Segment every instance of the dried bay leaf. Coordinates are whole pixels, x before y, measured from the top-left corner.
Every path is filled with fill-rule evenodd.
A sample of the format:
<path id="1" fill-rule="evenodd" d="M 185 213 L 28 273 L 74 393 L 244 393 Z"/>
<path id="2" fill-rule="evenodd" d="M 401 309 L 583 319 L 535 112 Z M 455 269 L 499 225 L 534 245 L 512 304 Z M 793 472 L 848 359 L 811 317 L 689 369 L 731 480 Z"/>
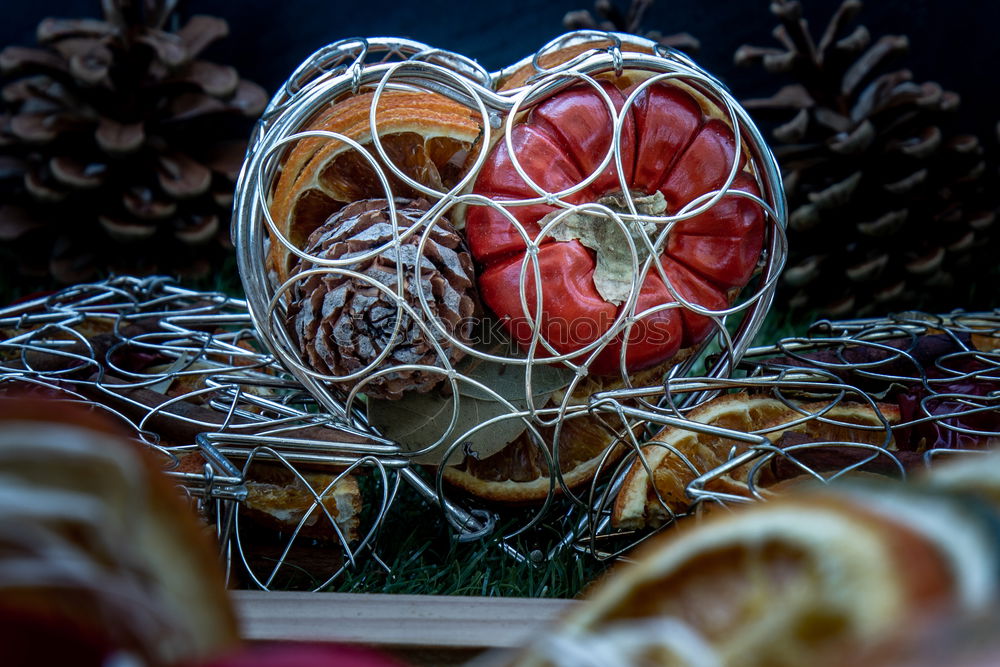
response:
<path id="1" fill-rule="evenodd" d="M 440 464 L 445 451 L 458 437 L 462 441 L 449 458 L 448 464 L 457 464 L 467 455 L 484 458 L 496 453 L 520 435 L 526 428 L 524 420 L 512 416 L 473 433 L 467 433 L 483 422 L 498 416 L 511 414 L 509 408 L 499 401 L 480 399 L 465 395 L 446 396 L 438 392 L 423 394 L 411 392 L 399 400 L 368 399 L 368 422 L 386 437 L 398 442 L 406 451 L 416 451 L 430 446 L 444 436 L 452 419 L 454 400 L 458 399 L 458 417 L 454 428 L 440 446 L 431 451 L 413 458 L 416 463 Z M 510 401 L 519 409 L 524 409 L 523 401 Z"/>
<path id="2" fill-rule="evenodd" d="M 457 370 L 466 376 L 484 385 L 503 398 L 512 402 L 520 401 L 523 405 L 526 393 L 525 376 L 527 366 L 501 363 L 467 356 L 457 366 Z M 530 369 L 531 393 L 535 404 L 543 403 L 553 392 L 568 386 L 575 374 L 563 367 L 543 364 L 536 364 Z M 459 391 L 463 396 L 496 402 L 491 394 L 467 382 L 459 382 Z"/>
<path id="3" fill-rule="evenodd" d="M 512 416 L 510 408 L 491 393 L 460 379 L 456 398 L 447 389 L 426 393 L 408 392 L 399 400 L 368 399 L 368 418 L 371 425 L 409 451 L 417 451 L 433 444 L 445 436 L 453 414 L 454 400 L 458 399 L 458 416 L 455 426 L 442 443 L 432 451 L 414 458 L 417 463 L 440 464 L 446 448 L 459 439 L 463 442 L 449 458 L 448 464 L 458 464 L 467 454 L 482 459 L 497 453 L 523 433 L 527 427 L 523 419 Z M 527 410 L 525 382 L 526 366 L 500 362 L 467 356 L 456 365 L 456 371 L 486 387 L 519 410 Z M 553 393 L 568 386 L 575 374 L 564 367 L 538 363 L 531 367 L 531 403 L 537 408 L 546 405 Z M 512 341 L 502 340 L 484 350 L 492 355 L 509 358 L 525 358 Z M 467 433 L 485 421 L 504 415 L 510 416 L 473 433 Z M 484 321 L 481 326 L 488 328 L 492 322 Z"/>

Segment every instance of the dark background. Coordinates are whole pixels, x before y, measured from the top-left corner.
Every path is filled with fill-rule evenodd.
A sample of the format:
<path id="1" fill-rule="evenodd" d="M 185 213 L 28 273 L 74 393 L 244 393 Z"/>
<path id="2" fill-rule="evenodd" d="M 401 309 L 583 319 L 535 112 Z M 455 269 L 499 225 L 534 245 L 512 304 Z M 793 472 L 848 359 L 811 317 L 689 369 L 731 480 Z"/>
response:
<path id="1" fill-rule="evenodd" d="M 272 91 L 316 48 L 344 37 L 386 35 L 410 37 L 438 47 L 461 52 L 493 70 L 520 59 L 563 31 L 562 18 L 568 10 L 593 8 L 588 0 L 516 0 L 512 2 L 473 2 L 365 0 L 334 2 L 323 0 L 227 0 L 186 0 L 181 2 L 181 14 L 205 13 L 220 16 L 230 22 L 230 36 L 214 46 L 205 57 L 236 66 L 244 76 Z M 963 96 L 956 127 L 995 142 L 1000 56 L 1000 3 L 995 0 L 870 0 L 857 19 L 868 26 L 874 38 L 886 34 L 908 34 L 911 40 L 911 53 L 898 62 L 912 70 L 916 81 L 934 80 Z M 724 80 L 738 97 L 766 96 L 777 88 L 777 81 L 765 79 L 757 68 L 739 69 L 732 65 L 732 53 L 742 44 L 777 45 L 770 33 L 775 23 L 766 0 L 671 0 L 660 0 L 647 12 L 643 28 L 668 33 L 686 31 L 698 38 L 703 46 L 695 59 Z M 47 0 L 14 4 L 8 0 L 0 14 L 0 44 L 34 45 L 34 31 L 38 21 L 47 16 L 76 17 L 100 15 L 99 0 Z M 803 0 L 814 35 L 819 35 L 840 0 Z M 629 0 L 618 0 L 618 6 L 626 9 Z"/>

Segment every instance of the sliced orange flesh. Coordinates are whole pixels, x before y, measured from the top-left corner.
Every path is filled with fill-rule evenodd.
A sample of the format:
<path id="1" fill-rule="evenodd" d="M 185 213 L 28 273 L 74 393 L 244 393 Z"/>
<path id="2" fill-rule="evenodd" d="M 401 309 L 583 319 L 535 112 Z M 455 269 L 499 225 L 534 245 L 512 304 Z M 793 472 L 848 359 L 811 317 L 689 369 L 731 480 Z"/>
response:
<path id="1" fill-rule="evenodd" d="M 0 567 L 21 573 L 0 583 L 0 598 L 6 611 L 48 618 L 56 629 L 81 628 L 98 641 L 106 635 L 114 645 L 143 664 L 193 664 L 232 646 L 237 640 L 237 623 L 225 591 L 223 571 L 217 559 L 218 547 L 147 453 L 99 414 L 65 402 L 10 398 L 0 401 L 0 469 L 8 499 L 0 505 Z"/>
<path id="2" fill-rule="evenodd" d="M 677 427 L 669 427 L 660 432 L 645 446 L 627 474 L 614 504 L 613 522 L 616 527 L 627 529 L 660 526 L 690 509 L 692 499 L 687 494 L 687 486 L 698 477 L 716 468 L 734 456 L 746 451 L 749 443 Z M 686 417 L 691 421 L 746 433 L 760 433 L 775 443 L 789 430 L 800 433 L 812 441 L 861 443 L 880 446 L 886 443 L 885 424 L 869 405 L 847 402 L 836 405 L 823 414 L 823 419 L 812 419 L 796 424 L 807 415 L 821 412 L 827 404 L 802 404 L 796 409 L 775 398 L 738 393 L 720 396 L 691 411 Z M 749 497 L 746 480 L 749 464 L 711 481 L 706 489 Z M 898 407 L 880 404 L 878 409 L 889 424 L 899 422 Z"/>
<path id="3" fill-rule="evenodd" d="M 446 481 L 478 497 L 495 502 L 524 503 L 544 500 L 550 492 L 550 471 L 545 456 L 527 434 L 523 434 L 499 452 L 482 460 L 467 458 L 458 465 L 447 467 L 443 474 Z M 616 415 L 593 416 L 585 415 L 564 420 L 557 444 L 560 475 L 564 484 L 572 489 L 584 485 L 602 470 L 607 470 L 629 450 L 629 437 L 626 427 Z M 592 393 L 624 387 L 620 380 L 590 377 L 574 391 L 569 404 L 585 402 Z M 650 386 L 659 383 L 669 366 L 677 362 L 677 357 L 669 363 L 633 375 L 633 386 Z M 541 427 L 539 431 L 547 446 L 552 447 L 554 429 Z M 562 400 L 562 392 L 555 392 L 548 407 L 556 407 Z M 629 424 L 635 433 L 638 428 L 636 424 Z M 559 484 L 555 484 L 556 493 L 560 490 Z"/>
<path id="4" fill-rule="evenodd" d="M 844 657 L 882 640 L 893 629 L 916 621 L 923 613 L 952 603 L 958 596 L 953 567 L 937 544 L 907 525 L 868 510 L 860 504 L 831 494 L 782 500 L 754 506 L 681 529 L 651 543 L 635 555 L 635 562 L 616 568 L 554 631 L 564 640 L 589 643 L 608 651 L 618 629 L 632 629 L 620 646 L 636 664 L 688 664 L 676 658 L 685 647 L 670 643 L 664 625 L 643 625 L 643 621 L 669 621 L 684 627 L 720 665 L 842 665 Z M 551 663 L 531 651 L 516 664 L 522 667 Z M 648 637 L 642 637 L 642 627 L 650 628 Z"/>
<path id="5" fill-rule="evenodd" d="M 525 432 L 499 452 L 482 460 L 467 458 L 461 465 L 445 467 L 444 477 L 449 483 L 481 498 L 496 502 L 522 503 L 543 500 L 551 490 L 549 469 L 544 454 Z M 579 486 L 592 478 L 600 465 L 606 450 L 613 447 L 607 458 L 606 465 L 618 460 L 626 450 L 616 437 L 595 418 L 587 416 L 564 421 L 559 440 L 559 468 L 564 483 L 571 488 Z M 614 430 L 624 435 L 624 427 L 616 417 L 604 421 Z M 554 428 L 539 428 L 540 434 L 547 443 L 552 441 Z"/>
<path id="6" fill-rule="evenodd" d="M 467 159 L 481 133 L 481 118 L 478 112 L 438 94 L 422 91 L 385 90 L 380 96 L 376 113 L 376 126 L 381 145 L 392 164 L 416 182 L 440 192 L 448 190 L 461 180 Z M 297 248 L 302 248 L 309 235 L 345 204 L 367 198 L 385 198 L 387 194 L 369 160 L 346 142 L 327 137 L 306 137 L 296 143 L 285 160 L 271 200 L 270 213 L 280 234 Z M 361 93 L 338 102 L 322 113 L 302 131 L 327 131 L 345 136 L 361 145 L 380 166 L 391 184 L 393 197 L 414 197 L 416 192 L 394 176 L 380 158 L 373 142 L 369 116 L 374 93 Z M 277 239 L 272 239 L 269 264 L 280 281 L 285 281 L 295 256 Z"/>

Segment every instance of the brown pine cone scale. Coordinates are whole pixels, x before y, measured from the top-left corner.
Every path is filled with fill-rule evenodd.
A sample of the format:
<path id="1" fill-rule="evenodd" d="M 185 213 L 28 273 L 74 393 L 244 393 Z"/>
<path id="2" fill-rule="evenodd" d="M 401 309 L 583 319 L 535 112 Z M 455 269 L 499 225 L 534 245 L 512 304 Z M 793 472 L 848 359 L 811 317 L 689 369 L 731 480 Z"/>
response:
<path id="1" fill-rule="evenodd" d="M 396 245 L 387 201 L 383 198 L 353 202 L 339 211 L 310 235 L 304 251 L 316 259 L 349 259 L 382 247 L 380 254 L 348 266 L 311 274 L 297 281 L 291 291 L 287 323 L 306 363 L 318 372 L 339 378 L 370 368 L 371 373 L 400 365 L 446 366 L 428 336 L 398 304 L 403 300 L 422 318 L 447 357 L 448 364 L 454 364 L 465 354 L 451 342 L 451 337 L 468 344 L 479 307 L 472 260 L 461 236 L 445 218 L 435 218 L 422 254 L 419 249 L 424 227 Z M 380 398 L 399 399 L 406 391 L 428 392 L 442 382 L 446 375 L 434 371 L 400 370 L 376 377 L 362 387 L 363 393 Z M 430 206 L 426 201 L 396 199 L 396 220 L 400 234 L 419 222 Z M 324 268 L 310 260 L 300 260 L 293 274 Z M 372 365 L 387 346 L 391 350 L 377 366 Z M 403 273 L 402 300 L 398 292 L 398 274 Z M 425 312 L 419 300 L 422 293 L 430 312 Z M 432 317 L 448 335 L 429 323 Z M 366 279 L 360 279 L 344 271 L 360 273 Z M 397 317 L 403 317 L 396 332 Z"/>
<path id="2" fill-rule="evenodd" d="M 0 50 L 0 201 L 0 234 L 8 243 L 0 248 L 0 278 L 51 274 L 58 283 L 78 283 L 112 272 L 145 274 L 166 271 L 188 277 L 206 276 L 213 262 L 222 260 L 231 248 L 227 227 L 219 223 L 230 216 L 235 179 L 243 160 L 249 127 L 268 101 L 264 89 L 241 78 L 234 68 L 202 60 L 202 50 L 229 32 L 224 19 L 194 15 L 177 30 L 170 29 L 182 12 L 176 1 L 152 0 L 141 3 L 124 0 L 106 0 L 100 4 L 104 19 L 44 19 L 37 29 L 38 47 L 9 46 Z"/>
<path id="3" fill-rule="evenodd" d="M 779 47 L 742 46 L 735 54 L 736 64 L 758 65 L 781 79 L 781 86 L 769 97 L 744 100 L 743 104 L 776 139 L 775 154 L 782 169 L 789 210 L 789 255 L 777 299 L 797 308 L 817 311 L 824 316 L 842 317 L 916 308 L 945 311 L 967 296 L 955 292 L 984 279 L 982 267 L 992 265 L 998 238 L 991 228 L 998 206 L 995 170 L 987 169 L 989 156 L 977 136 L 951 133 L 949 116 L 959 106 L 960 96 L 933 82 L 919 82 L 909 69 L 893 69 L 895 61 L 910 48 L 910 39 L 901 35 L 872 36 L 864 25 L 851 26 L 863 6 L 858 0 L 843 0 L 817 39 L 810 30 L 798 0 L 774 0 L 769 7 L 780 23 L 773 33 Z"/>

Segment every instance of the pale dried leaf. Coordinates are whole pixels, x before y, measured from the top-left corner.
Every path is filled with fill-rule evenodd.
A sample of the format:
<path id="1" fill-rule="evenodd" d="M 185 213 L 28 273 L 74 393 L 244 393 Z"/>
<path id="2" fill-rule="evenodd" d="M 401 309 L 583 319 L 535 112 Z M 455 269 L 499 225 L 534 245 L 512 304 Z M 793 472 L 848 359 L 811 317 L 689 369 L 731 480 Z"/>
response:
<path id="1" fill-rule="evenodd" d="M 526 365 L 506 364 L 469 356 L 459 362 L 456 368 L 461 374 L 481 383 L 503 398 L 512 401 L 519 400 L 523 401 L 526 395 Z M 574 376 L 572 372 L 561 366 L 535 364 L 530 370 L 531 391 L 534 404 L 544 403 L 544 399 L 555 391 L 567 387 Z M 496 401 L 491 394 L 465 382 L 459 382 L 459 392 L 470 397 L 483 400 Z M 488 351 L 494 355 L 509 358 L 524 358 L 524 354 L 511 345 L 499 345 Z"/>
<path id="2" fill-rule="evenodd" d="M 408 451 L 416 451 L 427 447 L 444 438 L 442 444 L 433 450 L 414 459 L 418 463 L 441 464 L 445 449 L 458 439 L 461 443 L 446 463 L 458 464 L 468 455 L 482 459 L 498 452 L 520 435 L 527 427 L 521 418 L 505 419 L 473 433 L 468 432 L 489 419 L 510 413 L 509 408 L 498 401 L 481 400 L 460 394 L 448 398 L 437 393 L 421 394 L 410 391 L 399 400 L 368 399 L 368 422 L 386 437 L 398 443 Z M 447 430 L 452 418 L 456 399 L 458 403 L 458 415 L 454 430 Z M 519 409 L 524 409 L 523 402 L 513 404 Z"/>
<path id="3" fill-rule="evenodd" d="M 551 229 L 551 237 L 558 241 L 576 240 L 596 253 L 596 264 L 593 280 L 596 289 L 604 300 L 619 306 L 627 300 L 632 291 L 636 268 L 641 265 L 649 254 L 646 240 L 656 229 L 656 224 L 651 222 L 640 224 L 624 220 L 637 251 L 634 258 L 628 244 L 624 230 L 612 219 L 592 212 L 574 212 L 565 216 Z M 666 208 L 666 202 L 661 192 L 657 191 L 652 195 L 635 199 L 637 211 L 642 215 L 662 215 Z M 606 198 L 599 201 L 613 210 L 624 212 L 625 206 L 623 201 L 613 201 Z M 543 226 L 561 213 L 556 212 L 546 215 L 539 223 Z"/>

